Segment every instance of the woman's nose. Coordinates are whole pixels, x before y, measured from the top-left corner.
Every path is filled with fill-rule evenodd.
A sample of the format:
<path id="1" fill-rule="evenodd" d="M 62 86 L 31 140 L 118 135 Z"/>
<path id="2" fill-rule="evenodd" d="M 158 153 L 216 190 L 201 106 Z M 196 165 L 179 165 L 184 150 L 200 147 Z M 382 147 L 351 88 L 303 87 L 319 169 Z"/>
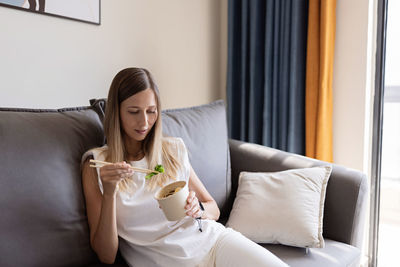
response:
<path id="1" fill-rule="evenodd" d="M 145 112 L 143 113 L 142 114 L 139 119 L 139 126 L 142 128 L 146 128 L 148 124 L 148 118 L 146 113 Z"/>

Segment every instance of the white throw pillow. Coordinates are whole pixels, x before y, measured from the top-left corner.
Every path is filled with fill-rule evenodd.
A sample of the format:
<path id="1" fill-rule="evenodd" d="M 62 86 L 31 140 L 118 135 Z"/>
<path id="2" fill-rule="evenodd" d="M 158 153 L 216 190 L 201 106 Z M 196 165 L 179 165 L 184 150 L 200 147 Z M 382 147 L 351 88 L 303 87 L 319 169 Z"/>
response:
<path id="1" fill-rule="evenodd" d="M 332 166 L 323 166 L 300 169 L 295 169 L 279 172 L 270 173 L 260 172 L 240 172 L 238 190 L 228 222 L 227 226 L 237 230 L 250 239 L 258 243 L 275 243 L 299 247 L 311 247 L 320 248 L 324 247 L 324 240 L 322 235 L 323 227 L 323 223 L 324 203 L 327 183 L 331 173 Z"/>

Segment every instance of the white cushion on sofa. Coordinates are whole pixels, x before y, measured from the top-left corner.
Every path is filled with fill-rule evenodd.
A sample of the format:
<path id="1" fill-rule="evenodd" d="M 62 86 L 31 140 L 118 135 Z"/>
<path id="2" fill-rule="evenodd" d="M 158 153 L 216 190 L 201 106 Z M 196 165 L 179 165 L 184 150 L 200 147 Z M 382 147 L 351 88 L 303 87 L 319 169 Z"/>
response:
<path id="1" fill-rule="evenodd" d="M 241 172 L 240 174 L 237 195 L 228 221 L 227 226 L 233 228 L 257 243 L 276 243 L 299 247 L 313 247 L 320 248 L 324 247 L 324 240 L 322 234 L 324 203 L 327 183 L 332 170 L 331 166 L 316 167 L 300 169 L 296 169 L 273 173 L 253 172 Z"/>

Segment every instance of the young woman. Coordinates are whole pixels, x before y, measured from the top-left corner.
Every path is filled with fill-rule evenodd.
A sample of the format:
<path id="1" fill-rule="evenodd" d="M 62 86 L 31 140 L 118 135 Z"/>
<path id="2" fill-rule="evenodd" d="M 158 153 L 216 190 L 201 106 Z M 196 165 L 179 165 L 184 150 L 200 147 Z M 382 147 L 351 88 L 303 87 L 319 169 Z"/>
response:
<path id="1" fill-rule="evenodd" d="M 113 79 L 109 92 L 104 123 L 104 129 L 107 142 L 106 146 L 90 150 L 83 155 L 83 184 L 90 230 L 90 238 L 91 246 L 103 263 L 113 263 L 119 247 L 123 257 L 130 266 L 282 266 L 287 265 L 265 249 L 233 230 L 226 228 L 216 221 L 219 217 L 219 208 L 190 165 L 187 150 L 181 138 L 163 137 L 162 133 L 160 96 L 158 89 L 151 75 L 145 68 L 129 68 L 121 71 Z M 187 216 L 180 221 L 172 222 L 167 220 L 153 196 L 157 188 L 176 180 L 188 181 L 189 191 L 186 208 Z M 165 175 L 157 175 L 148 180 L 143 173 L 131 171 L 129 165 L 151 169 L 162 163 L 169 179 L 164 179 Z M 94 169 L 88 165 L 91 158 L 115 163 Z M 202 232 L 195 218 L 202 218 Z"/>

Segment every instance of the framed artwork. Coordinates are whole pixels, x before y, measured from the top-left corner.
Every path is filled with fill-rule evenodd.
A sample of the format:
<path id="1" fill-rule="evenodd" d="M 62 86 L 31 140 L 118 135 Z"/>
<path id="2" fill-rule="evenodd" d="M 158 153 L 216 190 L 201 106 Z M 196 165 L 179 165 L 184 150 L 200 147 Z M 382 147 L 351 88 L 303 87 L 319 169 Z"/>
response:
<path id="1" fill-rule="evenodd" d="M 100 25 L 100 0 L 0 0 L 0 6 L 8 7 L 17 9 L 27 11 L 58 17 L 70 19 L 93 24 Z"/>

